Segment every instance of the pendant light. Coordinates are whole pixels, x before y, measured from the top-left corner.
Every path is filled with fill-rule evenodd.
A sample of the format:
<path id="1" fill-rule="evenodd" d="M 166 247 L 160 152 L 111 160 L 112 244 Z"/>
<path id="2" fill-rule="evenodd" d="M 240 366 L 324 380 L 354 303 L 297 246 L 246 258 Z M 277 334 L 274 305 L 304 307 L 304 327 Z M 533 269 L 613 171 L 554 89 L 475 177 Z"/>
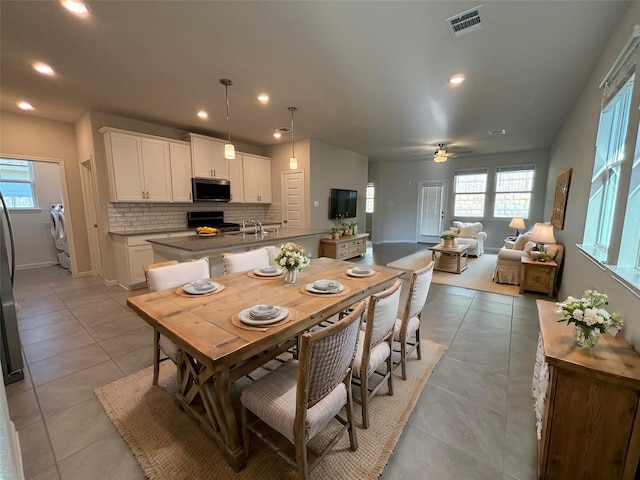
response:
<path id="1" fill-rule="evenodd" d="M 229 108 L 228 87 L 233 84 L 231 80 L 227 79 L 221 79 L 220 83 L 225 86 L 226 109 L 226 113 L 228 132 L 228 142 L 225 146 L 224 153 L 225 159 L 235 159 L 235 150 L 234 146 L 231 142 L 230 128 L 229 119 Z"/>
<path id="2" fill-rule="evenodd" d="M 291 113 L 291 119 L 292 141 L 292 154 L 289 161 L 289 169 L 298 169 L 298 164 L 297 159 L 295 155 L 295 144 L 294 121 L 294 112 L 298 109 L 295 107 L 288 107 L 288 109 Z"/>

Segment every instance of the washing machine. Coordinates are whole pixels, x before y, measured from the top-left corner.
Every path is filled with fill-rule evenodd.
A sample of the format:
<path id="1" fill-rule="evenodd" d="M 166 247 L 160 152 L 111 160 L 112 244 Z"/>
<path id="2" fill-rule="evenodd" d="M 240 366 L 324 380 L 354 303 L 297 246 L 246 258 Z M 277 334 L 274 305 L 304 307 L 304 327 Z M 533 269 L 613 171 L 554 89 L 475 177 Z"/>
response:
<path id="1" fill-rule="evenodd" d="M 58 263 L 61 267 L 66 268 L 65 265 L 67 262 L 64 247 L 66 235 L 64 232 L 64 226 L 61 233 L 61 213 L 63 210 L 63 204 L 52 204 L 50 217 L 51 219 L 51 233 L 55 244 Z"/>

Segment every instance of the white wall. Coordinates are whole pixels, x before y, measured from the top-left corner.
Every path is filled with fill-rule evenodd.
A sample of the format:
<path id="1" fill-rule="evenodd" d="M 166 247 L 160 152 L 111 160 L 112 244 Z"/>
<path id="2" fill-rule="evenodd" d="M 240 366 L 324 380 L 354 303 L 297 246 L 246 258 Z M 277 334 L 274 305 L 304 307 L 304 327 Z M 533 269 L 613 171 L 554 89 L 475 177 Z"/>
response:
<path id="1" fill-rule="evenodd" d="M 546 192 L 545 210 L 551 209 L 556 177 L 559 172 L 567 168 L 573 168 L 569 191 L 564 230 L 556 232 L 556 238 L 566 246 L 563 277 L 560 292 L 560 298 L 564 298 L 568 295 L 579 296 L 585 289 L 595 289 L 609 295 L 610 311 L 620 312 L 625 322 L 624 335 L 637 351 L 640 346 L 640 299 L 614 280 L 609 273 L 600 269 L 584 256 L 580 252 L 575 245 L 582 242 L 594 157 L 594 148 L 600 112 L 602 93 L 598 86 L 630 37 L 634 25 L 640 22 L 640 2 L 633 2 L 613 35 L 552 148 Z"/>
<path id="2" fill-rule="evenodd" d="M 33 162 L 36 192 L 39 208 L 25 211 L 15 210 L 10 210 L 14 233 L 14 237 L 17 269 L 49 265 L 58 263 L 55 245 L 50 229 L 50 208 L 52 203 L 63 203 L 60 179 L 60 170 L 57 163 L 39 162 Z"/>
<path id="3" fill-rule="evenodd" d="M 417 237 L 418 221 L 419 181 L 448 181 L 448 186 L 445 225 L 450 226 L 452 220 L 470 220 L 482 222 L 486 234 L 485 249 L 496 250 L 503 246 L 505 237 L 515 233 L 507 227 L 511 219 L 492 219 L 493 208 L 492 195 L 487 196 L 484 219 L 453 218 L 453 182 L 454 174 L 457 170 L 474 169 L 486 169 L 488 173 L 488 192 L 494 191 L 496 168 L 517 165 L 531 165 L 535 167 L 535 177 L 532 203 L 529 217 L 525 222 L 527 228 L 531 228 L 535 222 L 550 221 L 551 208 L 544 208 L 547 179 L 548 150 L 527 151 L 480 156 L 469 156 L 453 158 L 443 163 L 437 163 L 430 159 L 424 161 L 403 163 L 391 162 L 371 162 L 368 179 L 376 184 L 375 212 L 373 216 L 373 237 L 376 243 L 395 242 L 415 242 Z"/>

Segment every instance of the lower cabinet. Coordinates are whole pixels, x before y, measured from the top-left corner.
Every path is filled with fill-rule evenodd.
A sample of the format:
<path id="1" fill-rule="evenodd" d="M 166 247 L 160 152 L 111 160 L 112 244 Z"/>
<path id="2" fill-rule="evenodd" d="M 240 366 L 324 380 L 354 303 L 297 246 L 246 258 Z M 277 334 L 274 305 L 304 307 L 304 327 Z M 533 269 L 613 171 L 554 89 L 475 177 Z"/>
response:
<path id="1" fill-rule="evenodd" d="M 573 337 L 573 326 L 558 323 L 555 303 L 537 300 L 541 333 L 532 386 L 537 424 L 538 451 L 537 462 L 539 479 L 637 479 L 636 469 L 640 455 L 640 357 L 620 334 L 615 337 L 603 333 L 595 347 L 586 349 L 577 346 Z"/>
<path id="2" fill-rule="evenodd" d="M 320 256 L 343 260 L 366 254 L 366 242 L 369 234 L 357 234 L 350 236 L 343 236 L 336 240 L 332 239 L 320 239 Z"/>

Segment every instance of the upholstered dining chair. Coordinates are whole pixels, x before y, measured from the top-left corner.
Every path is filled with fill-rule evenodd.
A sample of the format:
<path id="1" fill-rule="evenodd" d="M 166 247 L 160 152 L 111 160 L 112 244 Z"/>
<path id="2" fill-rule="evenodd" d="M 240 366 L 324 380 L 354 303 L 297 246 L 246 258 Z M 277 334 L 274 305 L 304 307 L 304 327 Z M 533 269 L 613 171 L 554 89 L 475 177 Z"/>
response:
<path id="1" fill-rule="evenodd" d="M 360 386 L 360 395 L 354 400 L 362 405 L 363 428 L 369 428 L 369 403 L 386 379 L 389 395 L 393 395 L 392 370 L 392 355 L 393 331 L 398 311 L 402 282 L 398 279 L 390 288 L 369 297 L 364 329 L 359 332 L 359 339 L 353 369 L 354 382 Z M 376 371 L 386 362 L 386 373 Z M 370 377 L 377 376 L 376 384 L 370 384 Z"/>
<path id="2" fill-rule="evenodd" d="M 249 455 L 249 431 L 254 433 L 298 470 L 298 478 L 305 479 L 325 454 L 329 452 L 345 431 L 349 431 L 350 446 L 352 451 L 357 450 L 357 441 L 353 410 L 351 383 L 352 367 L 364 305 L 360 301 L 351 313 L 331 326 L 301 335 L 299 360 L 290 360 L 244 389 L 241 395 L 241 423 L 245 457 Z M 308 443 L 335 418 L 344 425 L 310 464 L 308 456 Z M 295 460 L 281 450 L 271 434 L 256 432 L 265 430 L 257 426 L 264 422 L 295 446 Z M 346 406 L 347 419 L 342 418 L 338 413 Z"/>
<path id="3" fill-rule="evenodd" d="M 200 280 L 210 278 L 210 270 L 208 258 L 203 258 L 198 260 L 179 263 L 171 265 L 167 265 L 149 269 L 148 274 L 148 285 L 149 291 L 153 292 L 161 290 L 180 286 L 195 280 Z M 153 384 L 157 384 L 158 379 L 160 358 L 162 351 L 177 365 L 178 377 L 178 385 L 180 385 L 182 373 L 181 364 L 182 353 L 177 345 L 167 337 L 154 330 L 154 361 Z"/>
<path id="4" fill-rule="evenodd" d="M 238 253 L 225 253 L 223 256 L 223 261 L 225 274 L 247 271 L 270 264 L 268 249 L 265 247 Z"/>
<path id="5" fill-rule="evenodd" d="M 420 339 L 420 322 L 422 311 L 425 306 L 433 275 L 434 262 L 431 262 L 428 266 L 413 272 L 410 279 L 408 294 L 405 306 L 400 317 L 395 321 L 394 333 L 393 337 L 394 341 L 400 344 L 400 362 L 394 366 L 394 370 L 401 364 L 402 379 L 407 380 L 406 369 L 407 359 L 413 350 L 417 349 L 417 358 L 421 360 Z M 415 335 L 415 340 L 411 340 Z"/>

